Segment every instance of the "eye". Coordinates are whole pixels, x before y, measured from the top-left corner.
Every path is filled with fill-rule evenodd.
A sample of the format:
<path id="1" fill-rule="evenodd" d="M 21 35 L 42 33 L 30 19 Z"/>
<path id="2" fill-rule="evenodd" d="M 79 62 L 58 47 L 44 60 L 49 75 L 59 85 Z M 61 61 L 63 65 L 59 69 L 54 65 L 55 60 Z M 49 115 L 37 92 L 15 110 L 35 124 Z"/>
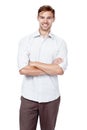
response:
<path id="1" fill-rule="evenodd" d="M 52 19 L 52 17 L 47 17 L 48 20 Z"/>
<path id="2" fill-rule="evenodd" d="M 40 16 L 40 19 L 44 19 L 44 17 L 42 16 Z"/>

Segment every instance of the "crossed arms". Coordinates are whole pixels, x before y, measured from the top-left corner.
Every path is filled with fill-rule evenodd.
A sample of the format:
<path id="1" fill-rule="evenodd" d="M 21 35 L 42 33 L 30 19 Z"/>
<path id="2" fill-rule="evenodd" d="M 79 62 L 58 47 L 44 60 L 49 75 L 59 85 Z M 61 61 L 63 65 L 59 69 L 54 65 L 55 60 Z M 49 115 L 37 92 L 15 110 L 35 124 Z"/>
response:
<path id="1" fill-rule="evenodd" d="M 62 75 L 64 73 L 63 69 L 58 65 L 62 62 L 64 61 L 60 58 L 58 58 L 54 60 L 52 64 L 47 64 L 40 62 L 30 62 L 29 65 L 26 66 L 20 70 L 19 71 L 20 74 L 22 75 L 33 76 L 48 75 Z"/>

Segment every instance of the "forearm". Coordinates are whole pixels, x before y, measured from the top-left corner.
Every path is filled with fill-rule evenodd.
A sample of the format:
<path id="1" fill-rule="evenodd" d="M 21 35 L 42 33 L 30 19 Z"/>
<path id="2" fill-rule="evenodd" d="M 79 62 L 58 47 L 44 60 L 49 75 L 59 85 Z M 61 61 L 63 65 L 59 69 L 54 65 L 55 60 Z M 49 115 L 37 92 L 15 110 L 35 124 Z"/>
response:
<path id="1" fill-rule="evenodd" d="M 30 65 L 33 66 L 34 66 L 41 70 L 50 75 L 62 75 L 64 73 L 61 67 L 57 64 L 47 64 L 39 62 L 30 62 Z"/>
<path id="2" fill-rule="evenodd" d="M 37 67 L 29 66 L 29 65 L 25 67 L 20 70 L 19 72 L 21 75 L 34 76 L 45 75 L 46 73 L 40 69 L 36 68 Z"/>

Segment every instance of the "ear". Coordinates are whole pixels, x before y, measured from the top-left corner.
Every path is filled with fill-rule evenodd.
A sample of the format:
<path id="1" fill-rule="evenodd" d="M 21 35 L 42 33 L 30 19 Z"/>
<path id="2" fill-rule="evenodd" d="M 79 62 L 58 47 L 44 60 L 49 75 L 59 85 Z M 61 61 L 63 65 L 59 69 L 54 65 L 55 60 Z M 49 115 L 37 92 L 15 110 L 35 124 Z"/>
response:
<path id="1" fill-rule="evenodd" d="M 53 23 L 55 20 L 55 16 L 53 19 Z"/>
<path id="2" fill-rule="evenodd" d="M 37 14 L 37 20 L 39 20 L 39 16 Z"/>

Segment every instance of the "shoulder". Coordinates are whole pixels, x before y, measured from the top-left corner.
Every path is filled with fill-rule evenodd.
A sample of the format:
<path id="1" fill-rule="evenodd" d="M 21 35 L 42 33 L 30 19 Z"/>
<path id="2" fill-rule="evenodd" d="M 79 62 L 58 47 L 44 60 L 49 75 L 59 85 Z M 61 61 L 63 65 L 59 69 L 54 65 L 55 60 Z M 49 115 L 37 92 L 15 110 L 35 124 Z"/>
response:
<path id="1" fill-rule="evenodd" d="M 26 46 L 30 43 L 30 42 L 33 37 L 33 32 L 32 34 L 25 36 L 24 37 L 20 39 L 19 44 L 19 46 L 23 46 L 21 47 Z"/>
<path id="2" fill-rule="evenodd" d="M 65 42 L 65 40 L 57 35 L 55 35 L 53 34 L 54 39 L 58 42 Z"/>
<path id="3" fill-rule="evenodd" d="M 21 43 L 26 42 L 27 42 L 31 40 L 33 36 L 33 34 L 29 34 L 31 35 L 23 36 L 25 37 L 21 38 L 20 42 L 23 42 Z"/>
<path id="4" fill-rule="evenodd" d="M 61 45 L 67 46 L 66 43 L 66 41 L 62 38 L 57 35 L 54 35 L 53 33 L 53 37 L 56 42 L 56 44 L 59 46 L 63 46 Z"/>

